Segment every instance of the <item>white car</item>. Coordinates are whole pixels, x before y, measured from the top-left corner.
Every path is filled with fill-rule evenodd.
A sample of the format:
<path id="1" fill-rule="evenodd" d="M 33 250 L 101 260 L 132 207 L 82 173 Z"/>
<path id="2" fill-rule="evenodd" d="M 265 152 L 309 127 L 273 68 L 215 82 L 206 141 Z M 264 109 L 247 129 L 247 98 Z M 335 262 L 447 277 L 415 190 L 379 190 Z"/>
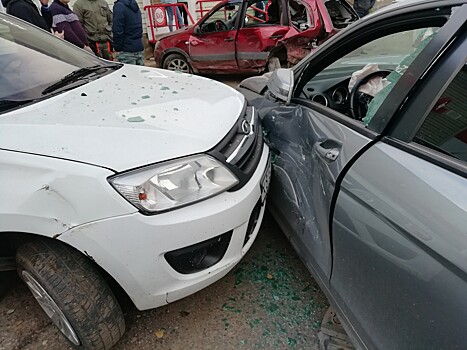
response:
<path id="1" fill-rule="evenodd" d="M 230 87 L 205 78 L 168 71 L 120 64 L 102 60 L 70 44 L 9 15 L 0 14 L 0 271 L 16 269 L 46 313 L 75 347 L 90 349 L 109 349 L 122 335 L 125 327 L 122 312 L 106 281 L 114 281 L 123 288 L 139 310 L 161 306 L 196 292 L 221 278 L 238 263 L 252 245 L 262 221 L 270 175 L 269 151 L 262 139 L 262 131 L 253 108 L 248 107 L 243 96 Z"/>

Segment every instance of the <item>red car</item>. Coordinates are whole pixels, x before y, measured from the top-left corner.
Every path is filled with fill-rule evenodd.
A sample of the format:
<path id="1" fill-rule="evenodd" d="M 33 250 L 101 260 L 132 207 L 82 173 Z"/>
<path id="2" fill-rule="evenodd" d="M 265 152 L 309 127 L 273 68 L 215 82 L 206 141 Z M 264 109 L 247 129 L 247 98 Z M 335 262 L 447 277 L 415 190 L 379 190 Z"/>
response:
<path id="1" fill-rule="evenodd" d="M 154 55 L 157 66 L 166 69 L 200 73 L 256 73 L 284 66 L 290 66 L 298 62 L 314 47 L 351 23 L 357 20 L 358 16 L 350 5 L 344 0 L 275 0 L 267 3 L 256 0 L 229 0 L 221 2 L 195 24 L 160 37 L 155 46 Z"/>

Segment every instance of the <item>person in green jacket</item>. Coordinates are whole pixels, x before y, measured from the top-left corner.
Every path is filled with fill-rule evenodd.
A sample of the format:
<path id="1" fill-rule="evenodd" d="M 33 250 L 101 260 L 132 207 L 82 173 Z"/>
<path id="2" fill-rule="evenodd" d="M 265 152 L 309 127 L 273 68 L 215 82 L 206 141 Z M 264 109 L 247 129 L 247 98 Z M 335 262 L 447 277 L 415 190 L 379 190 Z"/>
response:
<path id="1" fill-rule="evenodd" d="M 77 0 L 73 7 L 73 12 L 75 12 L 84 28 L 91 48 L 96 55 L 105 59 L 112 60 L 111 50 L 112 52 L 112 13 L 107 2 L 104 0 Z"/>

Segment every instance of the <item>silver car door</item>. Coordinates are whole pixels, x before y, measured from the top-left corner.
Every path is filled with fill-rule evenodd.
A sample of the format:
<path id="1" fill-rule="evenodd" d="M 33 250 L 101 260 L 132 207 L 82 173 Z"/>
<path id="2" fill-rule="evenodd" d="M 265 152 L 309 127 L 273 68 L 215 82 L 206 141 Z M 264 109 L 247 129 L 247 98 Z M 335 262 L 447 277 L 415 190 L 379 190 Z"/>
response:
<path id="1" fill-rule="evenodd" d="M 331 269 L 331 250 L 329 234 L 329 212 L 337 176 L 350 159 L 371 140 L 363 126 L 348 120 L 357 131 L 341 122 L 330 120 L 328 116 L 318 111 L 319 107 L 312 109 L 302 104 L 298 104 L 291 106 L 283 106 L 267 112 L 267 116 L 263 120 L 263 125 L 269 132 L 267 136 L 270 145 L 277 155 L 273 159 L 273 178 L 269 195 L 271 209 L 294 246 L 307 264 L 317 272 L 323 283 L 327 284 Z"/>
<path id="2" fill-rule="evenodd" d="M 350 168 L 341 182 L 332 222 L 334 260 L 331 283 L 333 297 L 368 349 L 445 349 L 466 348 L 467 335 L 465 331 L 467 302 L 465 296 L 467 292 L 467 100 L 466 34 L 464 30 L 451 49 L 446 51 L 437 66 L 433 67 L 412 98 L 407 101 L 389 135 L 363 153 Z"/>
<path id="3" fill-rule="evenodd" d="M 432 28 L 425 28 L 426 24 L 420 24 L 419 28 L 413 30 L 413 22 L 408 29 L 391 19 L 392 32 L 388 32 L 386 23 L 381 23 L 381 35 L 375 38 L 374 32 L 362 45 L 353 44 L 349 38 L 347 53 L 342 50 L 335 57 L 327 59 L 329 66 L 309 78 L 306 69 L 303 75 L 308 82 L 299 81 L 298 86 L 304 86 L 289 106 L 273 104 L 268 107 L 266 102 L 260 110 L 263 124 L 268 133 L 267 139 L 271 148 L 275 153 L 273 178 L 270 195 L 270 206 L 276 218 L 303 260 L 319 279 L 322 287 L 328 286 L 332 268 L 332 248 L 330 234 L 330 216 L 334 199 L 336 185 L 340 175 L 353 158 L 380 135 L 367 128 L 363 122 L 352 119 L 344 113 L 348 113 L 348 102 L 332 100 L 336 91 L 347 91 L 350 78 L 353 72 L 380 58 L 382 52 L 389 57 L 379 68 L 394 68 L 399 78 L 402 73 L 395 68 L 401 63 L 409 65 L 417 58 L 419 62 L 416 67 L 426 68 L 432 61 L 424 59 L 425 52 L 438 52 L 443 46 L 438 42 L 425 48 L 437 34 Z M 415 83 L 414 79 L 403 82 L 403 88 L 385 91 L 383 98 L 378 98 L 382 105 L 370 108 L 369 115 L 385 107 L 385 103 L 396 105 L 402 103 L 405 96 L 390 97 L 402 89 L 407 92 Z M 424 44 L 413 47 L 413 42 L 430 29 Z M 311 71 L 314 67 L 312 55 L 309 65 Z M 393 79 L 394 83 L 391 87 L 397 86 L 397 79 Z M 412 75 L 410 68 L 406 74 Z"/>

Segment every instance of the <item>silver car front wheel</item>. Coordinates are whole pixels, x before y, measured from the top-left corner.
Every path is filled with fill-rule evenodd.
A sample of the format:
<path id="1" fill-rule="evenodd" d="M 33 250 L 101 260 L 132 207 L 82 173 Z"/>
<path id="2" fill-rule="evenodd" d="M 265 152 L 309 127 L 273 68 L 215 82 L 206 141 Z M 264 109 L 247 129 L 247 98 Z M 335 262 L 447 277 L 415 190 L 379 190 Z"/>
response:
<path id="1" fill-rule="evenodd" d="M 192 69 L 189 63 L 185 57 L 179 54 L 170 54 L 164 61 L 163 68 L 166 69 L 174 71 L 179 71 L 185 73 L 192 73 Z"/>

